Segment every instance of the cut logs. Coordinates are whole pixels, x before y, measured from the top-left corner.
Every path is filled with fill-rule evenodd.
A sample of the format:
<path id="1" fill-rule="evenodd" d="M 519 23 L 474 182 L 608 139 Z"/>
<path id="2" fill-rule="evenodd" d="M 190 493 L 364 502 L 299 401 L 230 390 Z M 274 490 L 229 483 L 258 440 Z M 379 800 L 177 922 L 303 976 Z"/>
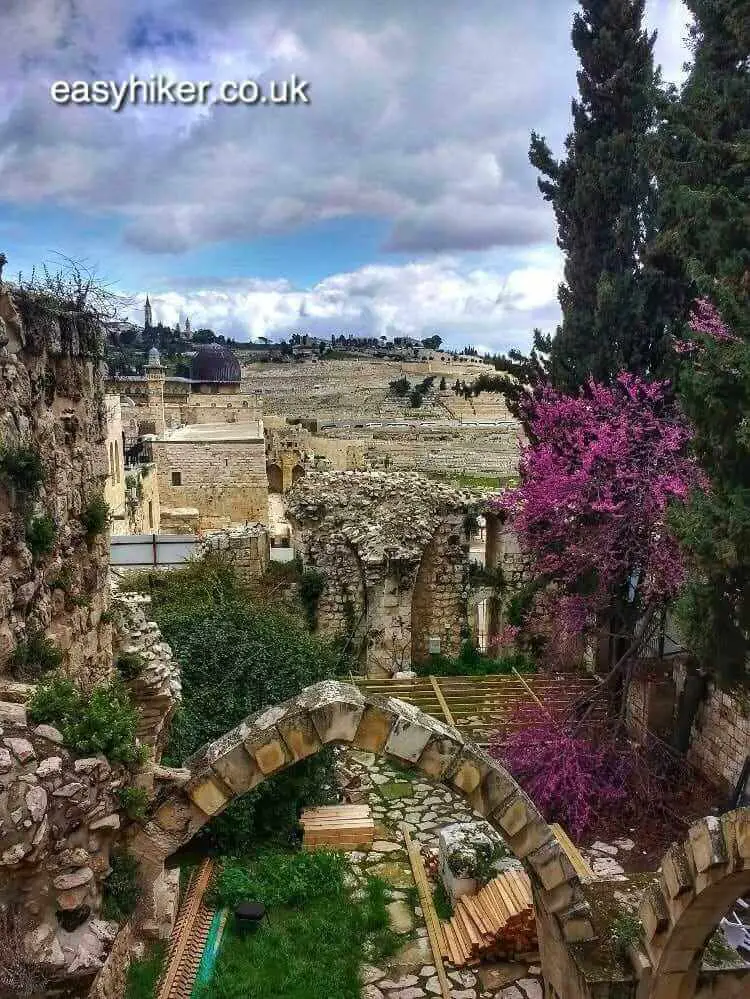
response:
<path id="1" fill-rule="evenodd" d="M 463 896 L 457 900 L 451 920 L 442 924 L 445 947 L 444 958 L 457 967 L 478 964 L 480 960 L 509 960 L 536 950 L 538 946 L 530 883 L 526 873 L 519 869 L 509 869 L 491 881 L 474 896 Z"/>
<path id="2" fill-rule="evenodd" d="M 303 830 L 303 849 L 307 851 L 318 849 L 330 849 L 352 851 L 372 844 L 374 839 L 374 821 L 368 805 L 341 805 L 337 806 L 325 806 L 303 811 L 300 820 Z"/>

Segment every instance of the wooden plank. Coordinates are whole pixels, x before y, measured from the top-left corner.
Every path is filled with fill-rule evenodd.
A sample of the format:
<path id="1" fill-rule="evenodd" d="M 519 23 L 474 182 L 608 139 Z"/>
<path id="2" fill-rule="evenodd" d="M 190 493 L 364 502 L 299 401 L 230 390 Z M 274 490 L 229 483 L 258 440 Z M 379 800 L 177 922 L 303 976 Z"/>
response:
<path id="1" fill-rule="evenodd" d="M 552 823 L 551 828 L 570 861 L 574 869 L 581 879 L 585 881 L 590 881 L 595 879 L 594 872 L 580 853 L 578 849 L 561 826 L 557 823 Z"/>
<path id="2" fill-rule="evenodd" d="M 443 695 L 436 677 L 430 675 L 429 679 L 433 688 L 446 721 L 451 727 L 455 727 L 455 723 L 452 715 Z"/>
<path id="3" fill-rule="evenodd" d="M 451 988 L 445 973 L 442 954 L 445 947 L 442 930 L 436 913 L 425 870 L 421 855 L 412 840 L 408 829 L 402 824 L 401 828 L 418 893 L 433 956 L 433 960 L 441 990 L 442 999 L 451 999 Z"/>

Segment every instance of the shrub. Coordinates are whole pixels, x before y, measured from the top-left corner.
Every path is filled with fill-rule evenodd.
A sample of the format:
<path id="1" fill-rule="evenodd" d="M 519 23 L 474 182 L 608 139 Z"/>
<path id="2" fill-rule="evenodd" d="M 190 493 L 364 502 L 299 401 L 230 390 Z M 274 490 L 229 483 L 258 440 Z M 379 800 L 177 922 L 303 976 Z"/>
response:
<path id="1" fill-rule="evenodd" d="M 419 387 L 415 387 L 415 388 L 411 390 L 409 397 L 412 408 L 417 408 L 421 407 L 423 400 L 423 394 Z"/>
<path id="2" fill-rule="evenodd" d="M 624 955 L 628 952 L 629 948 L 637 946 L 642 940 L 643 927 L 641 921 L 636 915 L 625 913 L 616 917 L 611 924 L 610 933 L 610 938 L 616 952 Z"/>
<path id="3" fill-rule="evenodd" d="M 117 656 L 115 663 L 116 668 L 125 681 L 132 680 L 140 676 L 143 671 L 145 664 L 143 657 L 138 652 L 120 652 Z"/>
<path id="4" fill-rule="evenodd" d="M 265 606 L 253 601 L 251 591 L 239 584 L 231 567 L 212 557 L 162 575 L 159 584 L 151 589 L 153 615 L 182 666 L 183 702 L 172 724 L 164 756 L 166 765 L 181 765 L 192 754 L 242 721 L 247 715 L 292 696 L 310 684 L 337 675 L 340 660 L 331 644 L 313 637 L 299 621 L 276 606 Z M 300 806 L 331 802 L 333 782 L 331 753 L 326 749 L 233 802 L 198 834 L 201 842 L 226 854 L 235 855 L 256 850 L 260 841 L 271 839 L 286 844 L 299 840 L 298 821 Z"/>
<path id="5" fill-rule="evenodd" d="M 102 900 L 102 913 L 105 919 L 123 922 L 134 912 L 140 897 L 138 882 L 138 860 L 125 850 L 115 850 L 110 857 L 110 872 L 104 882 Z"/>
<path id="6" fill-rule="evenodd" d="M 56 524 L 50 516 L 45 514 L 31 519 L 27 524 L 25 534 L 26 542 L 35 560 L 52 550 L 57 531 Z"/>
<path id="7" fill-rule="evenodd" d="M 315 629 L 317 622 L 317 615 L 319 600 L 325 585 L 324 577 L 316 568 L 307 568 L 303 572 L 298 585 L 298 595 L 304 609 L 307 622 L 311 630 Z"/>
<path id="8" fill-rule="evenodd" d="M 70 679 L 60 675 L 53 675 L 42 682 L 37 688 L 29 704 L 29 717 L 37 723 L 52 724 L 61 731 L 66 745 L 78 756 L 89 756 L 103 753 L 109 761 L 137 765 L 144 760 L 144 748 L 138 745 L 136 735 L 139 722 L 139 713 L 132 703 L 124 686 L 118 681 L 97 685 L 87 694 L 83 694 Z"/>
<path id="9" fill-rule="evenodd" d="M 511 675 L 514 669 L 521 673 L 536 673 L 537 666 L 530 656 L 522 652 L 509 653 L 495 657 L 481 653 L 469 642 L 465 642 L 459 657 L 454 659 L 439 655 L 433 655 L 426 661 L 413 667 L 419 675 L 452 676 L 466 675 L 471 676 L 498 675 Z"/>
<path id="10" fill-rule="evenodd" d="M 61 650 L 41 631 L 29 631 L 25 639 L 18 643 L 10 658 L 11 671 L 16 679 L 36 679 L 55 669 L 61 664 L 63 657 Z"/>
<path id="11" fill-rule="evenodd" d="M 342 893 L 344 889 L 343 875 L 347 867 L 345 854 L 324 850 L 312 852 L 284 853 L 276 852 L 262 853 L 248 862 L 231 861 L 222 868 L 216 880 L 216 904 L 232 908 L 241 901 L 251 899 L 261 901 L 267 906 L 301 906 L 320 898 L 330 898 Z"/>
<path id="12" fill-rule="evenodd" d="M 129 967 L 125 995 L 125 999 L 152 999 L 156 994 L 157 985 L 163 970 L 167 952 L 167 943 L 163 941 L 157 941 L 152 944 L 141 959 L 133 960 Z"/>
<path id="13" fill-rule="evenodd" d="M 16 447 L 0 447 L 0 476 L 23 494 L 34 494 L 44 478 L 44 472 L 40 456 L 37 450 L 31 447 L 18 446 Z"/>
<path id="14" fill-rule="evenodd" d="M 111 517 L 111 511 L 103 496 L 97 494 L 82 511 L 79 518 L 85 530 L 87 538 L 90 541 L 107 530 Z"/>
<path id="15" fill-rule="evenodd" d="M 146 788 L 130 785 L 119 789 L 118 796 L 121 805 L 126 814 L 129 819 L 139 821 L 145 819 L 149 798 Z"/>
<path id="16" fill-rule="evenodd" d="M 389 383 L 389 394 L 395 397 L 399 398 L 407 396 L 411 389 L 411 385 L 407 378 L 402 376 L 398 379 L 394 380 Z"/>

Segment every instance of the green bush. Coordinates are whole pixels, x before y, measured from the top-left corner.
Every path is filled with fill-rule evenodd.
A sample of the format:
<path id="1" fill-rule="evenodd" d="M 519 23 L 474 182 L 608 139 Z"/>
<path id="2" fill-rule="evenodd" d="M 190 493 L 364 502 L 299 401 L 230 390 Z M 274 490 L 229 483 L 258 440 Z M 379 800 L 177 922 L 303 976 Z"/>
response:
<path id="1" fill-rule="evenodd" d="M 133 960 L 129 967 L 125 995 L 125 999 L 153 999 L 156 994 L 156 989 L 163 970 L 167 953 L 167 943 L 163 941 L 157 941 L 152 944 L 141 959 Z"/>
<path id="2" fill-rule="evenodd" d="M 283 853 L 279 852 L 263 852 L 247 862 L 232 860 L 223 865 L 216 880 L 214 905 L 232 908 L 242 901 L 250 899 L 260 901 L 269 907 L 294 905 L 301 906 L 317 899 L 333 897 L 343 891 L 343 874 L 347 868 L 347 860 L 343 853 L 321 850 L 312 852 Z"/>
<path id="3" fill-rule="evenodd" d="M 129 785 L 119 789 L 118 794 L 119 801 L 128 818 L 135 821 L 139 821 L 144 819 L 146 815 L 149 798 L 147 791 L 143 788 L 138 786 Z"/>
<path id="4" fill-rule="evenodd" d="M 125 850 L 114 850 L 110 857 L 110 872 L 104 882 L 102 898 L 102 913 L 105 919 L 123 922 L 134 912 L 140 897 L 138 885 L 138 860 Z"/>
<path id="5" fill-rule="evenodd" d="M 331 643 L 314 638 L 298 620 L 278 607 L 255 603 L 251 592 L 239 583 L 231 567 L 214 557 L 162 574 L 153 574 L 140 580 L 152 597 L 151 611 L 182 667 L 183 700 L 171 727 L 163 761 L 168 765 L 182 765 L 191 755 L 254 712 L 291 697 L 310 684 L 330 678 L 345 670 Z M 267 840 L 288 844 L 299 839 L 297 820 L 302 805 L 330 803 L 333 784 L 332 753 L 326 749 L 236 800 L 197 834 L 203 846 L 232 856 L 251 852 Z"/>
<path id="6" fill-rule="evenodd" d="M 317 614 L 320 597 L 323 591 L 325 583 L 324 576 L 316 569 L 311 567 L 304 570 L 298 585 L 298 595 L 304 609 L 307 622 L 311 630 L 315 629 L 317 622 Z"/>
<path id="7" fill-rule="evenodd" d="M 427 661 L 413 666 L 418 675 L 457 676 L 511 675 L 514 669 L 521 673 L 535 673 L 537 668 L 536 663 L 528 654 L 521 652 L 508 653 L 495 658 L 479 652 L 467 641 L 460 655 L 454 659 L 439 655 L 431 655 Z"/>
<path id="8" fill-rule="evenodd" d="M 44 472 L 39 452 L 33 448 L 21 446 L 15 447 L 3 446 L 0 450 L 0 476 L 22 493 L 27 494 L 34 494 L 44 478 Z"/>
<path id="9" fill-rule="evenodd" d="M 57 531 L 56 524 L 50 516 L 45 514 L 31 519 L 27 524 L 25 534 L 27 544 L 35 560 L 45 554 L 49 553 L 53 547 Z"/>
<path id="10" fill-rule="evenodd" d="M 10 658 L 11 672 L 16 679 L 23 680 L 37 679 L 50 671 L 55 669 L 61 664 L 63 657 L 61 650 L 41 631 L 29 631 L 25 639 L 18 643 Z"/>
<path id="11" fill-rule="evenodd" d="M 140 676 L 143 671 L 145 664 L 143 657 L 138 652 L 121 652 L 116 656 L 115 665 L 117 670 L 125 681 L 132 680 Z"/>
<path id="12" fill-rule="evenodd" d="M 121 762 L 131 766 L 143 763 L 145 749 L 138 745 L 136 737 L 139 721 L 139 713 L 132 703 L 125 687 L 118 681 L 97 685 L 87 694 L 82 693 L 68 677 L 54 675 L 45 679 L 37 688 L 28 706 L 29 716 L 33 722 L 50 724 L 61 730 L 66 746 L 78 756 L 91 756 L 101 752 L 110 762 Z"/>
<path id="13" fill-rule="evenodd" d="M 86 532 L 87 539 L 92 540 L 97 536 L 105 532 L 110 522 L 111 516 L 111 511 L 102 494 L 98 495 L 92 499 L 82 511 L 79 518 Z"/>

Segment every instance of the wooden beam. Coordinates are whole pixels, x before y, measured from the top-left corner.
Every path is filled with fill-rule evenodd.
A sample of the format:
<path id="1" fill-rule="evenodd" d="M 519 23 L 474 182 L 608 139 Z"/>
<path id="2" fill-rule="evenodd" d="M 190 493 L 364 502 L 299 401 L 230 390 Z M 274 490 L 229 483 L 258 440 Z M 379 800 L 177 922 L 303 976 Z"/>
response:
<path id="1" fill-rule="evenodd" d="M 556 823 L 552 823 L 550 827 L 554 833 L 559 842 L 569 859 L 577 874 L 585 881 L 595 880 L 595 875 L 592 869 L 580 853 L 578 849 L 561 826 Z"/>
<path id="2" fill-rule="evenodd" d="M 433 960 L 441 990 L 442 999 L 451 999 L 451 987 L 446 975 L 443 962 L 443 954 L 446 950 L 446 946 L 429 887 L 424 866 L 420 852 L 414 844 L 407 828 L 402 824 L 401 829 L 405 842 L 410 863 L 419 895 L 433 957 Z"/>
<path id="3" fill-rule="evenodd" d="M 455 728 L 455 722 L 435 676 L 431 675 L 429 676 L 430 681 L 443 713 L 446 721 L 450 726 Z"/>

